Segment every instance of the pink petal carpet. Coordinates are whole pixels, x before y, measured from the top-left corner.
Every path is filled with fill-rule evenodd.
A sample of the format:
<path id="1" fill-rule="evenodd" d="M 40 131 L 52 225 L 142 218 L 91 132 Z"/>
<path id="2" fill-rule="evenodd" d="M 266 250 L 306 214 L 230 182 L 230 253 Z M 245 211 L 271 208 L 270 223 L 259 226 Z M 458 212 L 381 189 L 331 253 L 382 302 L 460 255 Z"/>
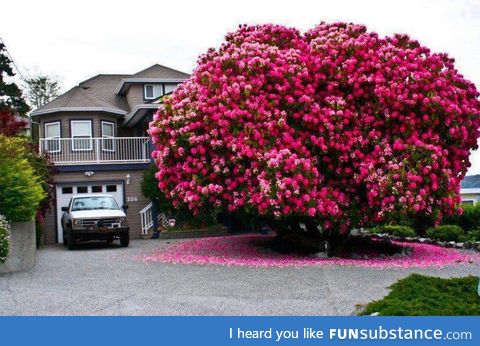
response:
<path id="1" fill-rule="evenodd" d="M 394 244 L 409 247 L 411 251 L 410 255 L 384 257 L 372 255 L 359 258 L 342 258 L 338 257 L 320 258 L 313 256 L 301 256 L 289 254 L 281 254 L 264 248 L 259 244 L 270 239 L 273 235 L 247 234 L 243 235 L 202 238 L 178 241 L 162 249 L 157 249 L 150 253 L 143 254 L 134 258 L 146 263 L 153 262 L 211 265 L 259 267 L 296 267 L 330 265 L 352 266 L 382 268 L 411 268 L 441 267 L 461 263 L 480 263 L 480 254 L 472 251 L 459 250 L 420 243 L 408 243 L 394 242 Z"/>

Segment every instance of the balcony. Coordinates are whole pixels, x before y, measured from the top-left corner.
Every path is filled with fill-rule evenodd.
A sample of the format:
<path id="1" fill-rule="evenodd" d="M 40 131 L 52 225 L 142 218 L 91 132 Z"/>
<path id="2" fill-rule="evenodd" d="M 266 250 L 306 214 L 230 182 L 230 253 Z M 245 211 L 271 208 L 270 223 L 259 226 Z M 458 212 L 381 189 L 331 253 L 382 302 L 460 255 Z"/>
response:
<path id="1" fill-rule="evenodd" d="M 150 137 L 121 137 L 99 138 L 77 138 L 44 138 L 40 139 L 39 147 L 41 153 L 47 153 L 51 162 L 55 165 L 61 166 L 91 164 L 117 164 L 146 163 L 150 162 Z"/>

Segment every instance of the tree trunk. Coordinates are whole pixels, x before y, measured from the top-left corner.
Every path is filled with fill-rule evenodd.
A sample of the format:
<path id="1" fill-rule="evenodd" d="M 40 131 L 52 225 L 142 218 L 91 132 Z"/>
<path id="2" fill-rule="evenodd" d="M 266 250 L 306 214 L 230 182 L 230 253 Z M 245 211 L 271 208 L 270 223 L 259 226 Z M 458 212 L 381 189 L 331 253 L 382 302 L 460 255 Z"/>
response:
<path id="1" fill-rule="evenodd" d="M 277 233 L 277 237 L 273 241 L 273 246 L 278 251 L 286 253 L 291 252 L 301 254 L 309 254 L 324 253 L 327 257 L 331 249 L 343 242 L 346 237 L 342 237 L 331 231 L 322 231 L 318 224 L 314 219 L 304 218 L 289 218 L 278 220 L 266 220 L 269 227 Z"/>

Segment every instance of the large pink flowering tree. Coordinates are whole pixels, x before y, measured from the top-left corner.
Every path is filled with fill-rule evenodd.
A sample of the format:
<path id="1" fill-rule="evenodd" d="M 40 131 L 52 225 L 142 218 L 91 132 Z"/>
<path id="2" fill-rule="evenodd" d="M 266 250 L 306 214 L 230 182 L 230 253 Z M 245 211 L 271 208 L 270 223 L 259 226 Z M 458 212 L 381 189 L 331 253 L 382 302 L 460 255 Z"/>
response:
<path id="1" fill-rule="evenodd" d="M 454 61 L 445 54 L 436 54 L 404 35 L 382 38 L 360 25 L 339 23 L 322 24 L 303 34 L 294 29 L 277 25 L 243 26 L 226 36 L 226 40 L 218 50 L 212 49 L 199 58 L 197 67 L 190 78 L 165 100 L 150 126 L 150 133 L 157 147 L 154 156 L 158 169 L 159 187 L 175 205 L 185 205 L 193 211 L 215 208 L 231 211 L 243 210 L 263 217 L 279 231 L 297 231 L 305 228 L 312 234 L 343 234 L 352 227 L 370 222 L 385 221 L 394 216 L 431 216 L 433 220 L 457 211 L 459 184 L 469 166 L 469 151 L 478 147 L 480 105 L 476 88 L 454 69 Z"/>

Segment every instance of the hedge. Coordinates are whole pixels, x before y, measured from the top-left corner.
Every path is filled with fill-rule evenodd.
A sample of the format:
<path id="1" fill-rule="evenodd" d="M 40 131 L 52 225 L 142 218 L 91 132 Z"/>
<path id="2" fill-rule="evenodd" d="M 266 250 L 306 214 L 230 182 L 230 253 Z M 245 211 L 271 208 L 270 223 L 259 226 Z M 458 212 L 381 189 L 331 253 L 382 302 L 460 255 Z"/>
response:
<path id="1" fill-rule="evenodd" d="M 465 236 L 465 232 L 460 226 L 454 225 L 441 225 L 433 228 L 429 228 L 426 232 L 426 236 L 433 239 L 437 239 L 445 241 L 455 241 L 464 240 Z"/>
<path id="2" fill-rule="evenodd" d="M 414 237 L 417 235 L 414 229 L 408 226 L 402 225 L 383 225 L 375 227 L 370 231 L 373 233 L 386 233 L 394 236 L 403 237 Z"/>
<path id="3" fill-rule="evenodd" d="M 11 222 L 20 222 L 33 220 L 40 203 L 46 195 L 42 188 L 40 178 L 36 175 L 32 166 L 23 156 L 19 155 L 18 140 L 9 138 L 0 135 L 0 212 Z"/>

